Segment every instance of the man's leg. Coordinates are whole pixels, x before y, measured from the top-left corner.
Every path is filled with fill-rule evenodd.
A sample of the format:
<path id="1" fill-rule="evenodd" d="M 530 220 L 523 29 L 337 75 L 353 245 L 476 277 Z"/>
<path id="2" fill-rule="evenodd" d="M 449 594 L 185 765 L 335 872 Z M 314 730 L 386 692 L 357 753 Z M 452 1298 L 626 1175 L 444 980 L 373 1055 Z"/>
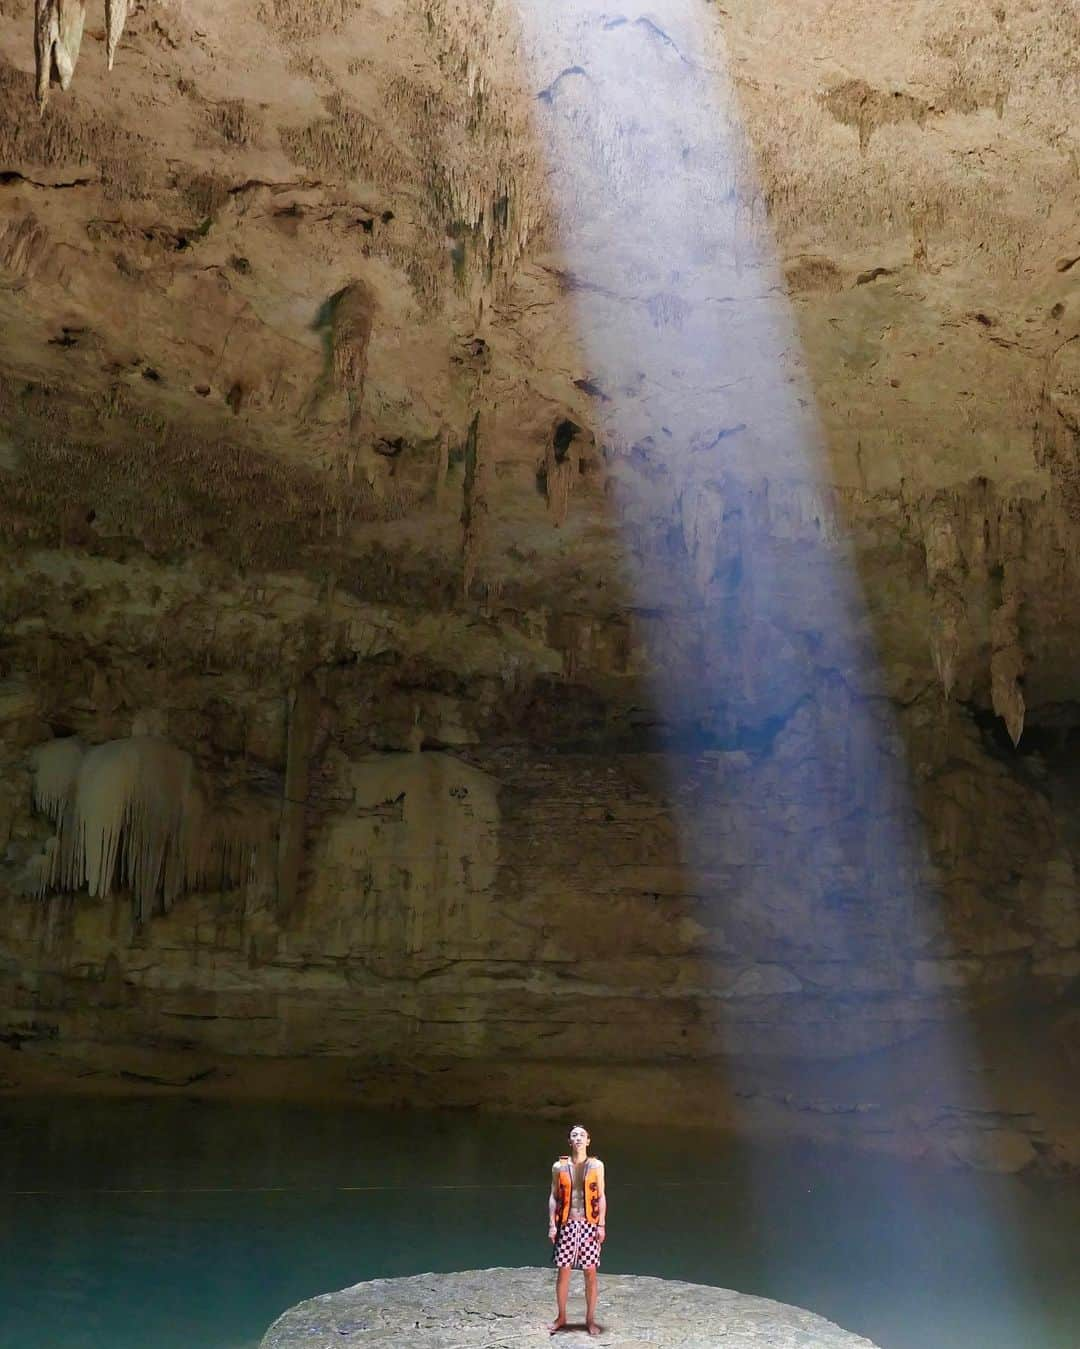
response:
<path id="1" fill-rule="evenodd" d="M 566 1325 L 566 1308 L 571 1269 L 568 1267 L 558 1269 L 556 1283 L 557 1315 L 556 1319 L 549 1328 L 552 1334 Z"/>
<path id="2" fill-rule="evenodd" d="M 586 1299 L 586 1313 L 587 1327 L 590 1334 L 597 1336 L 600 1332 L 600 1328 L 596 1321 L 596 1308 L 598 1296 L 598 1271 L 596 1267 L 583 1269 L 584 1276 Z"/>

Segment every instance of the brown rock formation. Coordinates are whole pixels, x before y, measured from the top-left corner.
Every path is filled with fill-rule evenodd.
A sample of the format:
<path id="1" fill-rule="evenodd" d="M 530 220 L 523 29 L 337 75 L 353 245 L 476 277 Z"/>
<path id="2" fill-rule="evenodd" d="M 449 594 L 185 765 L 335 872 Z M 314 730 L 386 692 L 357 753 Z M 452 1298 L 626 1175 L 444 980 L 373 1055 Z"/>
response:
<path id="1" fill-rule="evenodd" d="M 0 4 L 0 852 L 0 1013 L 19 1081 L 34 1077 L 37 1050 L 122 1072 L 126 1055 L 194 1056 L 175 1078 L 312 1058 L 346 1095 L 564 1107 L 601 1057 L 611 1068 L 608 1107 L 647 1113 L 646 1079 L 699 1114 L 839 1130 L 845 1118 L 889 1144 L 933 1137 L 942 1153 L 1066 1161 L 1078 1135 L 1062 1081 L 1080 969 L 1075 767 L 1080 570 L 1076 90 L 1080 31 L 1057 0 L 868 5 L 861 0 L 615 10 L 604 4 L 456 0 L 107 5 L 105 27 L 79 3 Z M 23 894 L 17 882 L 56 830 L 32 799 L 33 748 L 77 736 L 89 749 L 151 737 L 224 812 L 273 821 L 270 871 L 230 862 L 213 890 L 127 871 L 39 870 L 47 895 Z M 924 1090 L 919 1048 L 975 1015 L 997 1045 L 1027 1025 L 1039 1049 L 979 1104 Z M 583 1063 L 552 1087 L 551 1055 Z M 989 1051 L 976 1036 L 959 1051 L 968 1066 Z M 116 847 L 136 846 L 120 815 Z"/>

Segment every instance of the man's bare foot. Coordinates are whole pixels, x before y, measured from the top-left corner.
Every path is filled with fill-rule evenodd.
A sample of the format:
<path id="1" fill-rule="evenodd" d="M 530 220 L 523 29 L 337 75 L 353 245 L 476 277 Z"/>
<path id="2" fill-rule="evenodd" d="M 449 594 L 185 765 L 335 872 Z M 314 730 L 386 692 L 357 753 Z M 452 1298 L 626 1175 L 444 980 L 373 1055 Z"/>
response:
<path id="1" fill-rule="evenodd" d="M 566 1317 L 560 1316 L 548 1327 L 549 1331 L 549 1334 L 554 1334 L 567 1326 Z"/>
<path id="2" fill-rule="evenodd" d="M 603 1328 L 599 1324 L 594 1321 L 590 1321 L 587 1325 L 588 1333 L 592 1336 L 599 1336 L 602 1332 Z"/>

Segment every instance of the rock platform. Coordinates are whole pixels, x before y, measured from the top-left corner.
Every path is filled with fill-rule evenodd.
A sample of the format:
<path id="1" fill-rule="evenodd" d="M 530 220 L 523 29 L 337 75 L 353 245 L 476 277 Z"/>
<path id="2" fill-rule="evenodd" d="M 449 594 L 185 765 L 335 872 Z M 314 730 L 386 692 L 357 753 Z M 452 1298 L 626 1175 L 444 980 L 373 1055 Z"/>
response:
<path id="1" fill-rule="evenodd" d="M 559 1349 L 590 1343 L 613 1349 L 809 1349 L 875 1349 L 871 1342 L 803 1309 L 726 1289 L 636 1275 L 602 1275 L 599 1314 L 604 1333 L 592 1340 L 584 1330 L 584 1302 L 579 1276 L 574 1275 L 568 1310 L 571 1327 L 552 1338 L 546 1328 L 553 1314 L 553 1282 L 551 1270 L 532 1268 L 482 1270 L 374 1280 L 305 1301 L 286 1311 L 266 1332 L 260 1349 L 405 1349 L 526 1349 L 553 1344 Z"/>

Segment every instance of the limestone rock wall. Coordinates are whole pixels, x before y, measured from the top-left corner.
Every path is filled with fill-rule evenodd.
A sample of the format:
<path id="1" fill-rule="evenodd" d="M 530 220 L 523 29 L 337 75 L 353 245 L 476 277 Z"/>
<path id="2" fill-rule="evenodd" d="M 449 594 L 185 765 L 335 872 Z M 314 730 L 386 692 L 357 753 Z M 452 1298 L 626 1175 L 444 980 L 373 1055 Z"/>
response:
<path id="1" fill-rule="evenodd" d="M 581 1036 L 602 1061 L 678 1061 L 736 1055 L 844 1057 L 902 1041 L 974 1000 L 1058 995 L 1080 964 L 1072 839 L 1052 803 L 1002 776 L 988 789 L 983 749 L 970 737 L 956 735 L 954 758 L 927 801 L 934 813 L 926 853 L 907 862 L 908 892 L 887 896 L 874 883 L 874 832 L 849 791 L 843 804 L 868 854 L 861 877 L 814 826 L 779 838 L 773 813 L 784 809 L 784 781 L 797 766 L 793 730 L 780 735 L 774 762 L 734 751 L 684 763 L 676 796 L 664 782 L 670 767 L 657 756 L 628 756 L 613 764 L 582 756 L 469 764 L 437 751 L 347 764 L 312 836 L 303 904 L 287 921 L 243 890 L 179 901 L 170 912 L 138 925 L 129 896 L 5 897 L 6 1019 L 10 1037 L 45 1033 L 112 1044 L 157 1041 L 162 1047 L 203 1046 L 230 1053 L 543 1057 L 547 1050 L 581 1056 Z M 677 819 L 689 801 L 711 852 L 707 869 L 680 861 Z M 108 970 L 122 989 L 121 1006 L 91 1013 Z M 986 817 L 998 822 L 979 842 L 962 834 Z"/>
<path id="2" fill-rule="evenodd" d="M 1046 1075 L 1065 1074 L 1074 1039 L 1069 1009 L 1080 966 L 1075 773 L 1069 724 L 1028 727 L 1019 753 L 994 715 L 944 695 L 929 638 L 888 696 L 831 664 L 827 632 L 807 641 L 817 660 L 809 677 L 790 651 L 790 623 L 763 624 L 760 657 L 747 665 L 700 635 L 724 616 L 709 601 L 660 626 L 615 625 L 599 615 L 521 612 L 493 602 L 486 615 L 425 615 L 280 576 L 253 590 L 146 562 L 115 571 L 41 553 L 31 583 L 9 588 L 0 895 L 3 910 L 2 1035 L 24 1062 L 74 1062 L 99 1085 L 123 1076 L 169 1082 L 171 1056 L 195 1057 L 192 1073 L 227 1076 L 251 1061 L 344 1064 L 359 1099 L 439 1100 L 551 1109 L 570 1099 L 552 1063 L 615 1074 L 609 1108 L 656 1114 L 688 1108 L 681 1090 L 644 1100 L 634 1074 L 710 1075 L 697 1115 L 727 1119 L 735 1095 L 766 1115 L 781 1097 L 811 1133 L 824 1112 L 857 1108 L 864 1064 L 958 1032 L 964 1074 L 996 1058 L 969 1028 L 985 1017 L 1039 1017 Z M 187 894 L 141 922 L 138 903 L 118 884 L 110 895 L 17 893 L 20 866 L 54 826 L 32 810 L 29 750 L 45 737 L 76 733 L 92 744 L 148 725 L 196 757 L 221 794 L 254 796 L 301 840 L 295 891 L 286 896 L 261 867 L 221 894 Z M 1060 1161 L 1067 1127 L 1029 1083 L 1009 1084 L 1006 1111 Z M 659 665 L 704 650 L 683 704 L 661 716 Z M 889 571 L 928 604 L 923 553 L 895 527 Z M 299 751 L 288 731 L 301 681 L 310 688 L 309 730 Z M 972 683 L 990 678 L 973 635 L 969 656 Z M 955 1084 L 939 1078 L 928 1087 L 939 1107 L 953 1098 Z M 1029 1140 L 1009 1156 L 1036 1157 Z"/>
<path id="3" fill-rule="evenodd" d="M 33 26 L 57 6 L 9 0 L 0 9 L 0 995 L 12 1061 L 62 1060 L 97 1085 L 122 1073 L 183 1083 L 243 1062 L 343 1065 L 355 1095 L 560 1108 L 611 1081 L 611 1109 L 722 1114 L 736 1098 L 766 1116 L 852 1117 L 865 1133 L 895 1079 L 913 1128 L 1016 1130 L 1001 1154 L 1031 1160 L 1077 1054 L 1076 734 L 1080 516 L 1077 512 L 1078 154 L 1074 123 L 1080 31 L 1058 0 L 866 5 L 861 0 L 668 6 L 615 14 L 606 2 L 471 0 L 112 4 L 80 30 Z M 98 891 L 26 896 L 17 881 L 55 827 L 32 810 L 30 751 L 73 734 L 90 746 L 145 735 L 173 746 L 218 803 L 250 803 L 270 832 L 222 893 L 187 886 L 138 915 L 118 876 Z M 965 1042 L 930 1070 L 917 1047 L 956 1032 Z M 999 1015 L 1034 1046 L 1020 1078 Z M 562 1088 L 549 1069 L 573 1055 L 581 1075 Z M 954 1086 L 992 1076 L 982 1108 Z M 877 1105 L 859 1084 L 878 1063 Z"/>

